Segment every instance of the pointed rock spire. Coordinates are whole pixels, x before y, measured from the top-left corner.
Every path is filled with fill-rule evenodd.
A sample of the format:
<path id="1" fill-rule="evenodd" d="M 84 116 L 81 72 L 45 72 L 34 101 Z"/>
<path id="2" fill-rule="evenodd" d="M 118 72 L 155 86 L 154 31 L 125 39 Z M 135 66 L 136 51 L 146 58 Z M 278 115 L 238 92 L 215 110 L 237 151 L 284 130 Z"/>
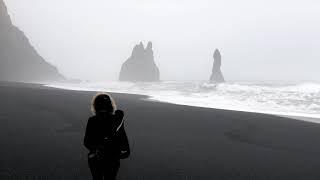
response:
<path id="1" fill-rule="evenodd" d="M 130 58 L 129 56 L 129 59 L 123 63 L 120 73 L 119 78 L 120 81 L 133 81 L 135 82 L 140 81 L 144 82 L 159 81 L 160 79 L 160 75 L 159 70 L 156 64 L 155 63 L 153 53 L 152 44 L 153 43 L 149 42 L 145 50 L 142 42 L 139 43 L 141 44 L 134 46 L 132 54 Z"/>
<path id="2" fill-rule="evenodd" d="M 217 83 L 225 82 L 224 78 L 221 71 L 221 54 L 219 50 L 217 49 L 216 49 L 213 56 L 214 60 L 212 71 L 212 74 L 210 78 L 210 82 Z"/>

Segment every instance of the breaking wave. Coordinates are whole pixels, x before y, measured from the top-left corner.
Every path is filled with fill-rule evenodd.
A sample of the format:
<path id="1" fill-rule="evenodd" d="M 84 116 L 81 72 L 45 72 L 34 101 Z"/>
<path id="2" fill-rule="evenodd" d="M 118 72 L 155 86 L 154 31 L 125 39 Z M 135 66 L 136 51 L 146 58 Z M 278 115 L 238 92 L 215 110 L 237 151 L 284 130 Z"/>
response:
<path id="1" fill-rule="evenodd" d="M 47 86 L 58 88 L 74 90 L 95 91 L 103 91 L 134 94 L 148 95 L 150 100 L 154 100 L 159 101 L 177 104 L 194 106 L 221 109 L 270 114 L 278 115 L 304 117 L 320 119 L 320 84 L 314 83 L 301 83 L 297 84 L 279 83 L 263 83 L 241 82 L 236 82 L 217 84 L 212 84 L 205 82 L 185 82 L 165 81 L 154 83 L 136 83 L 114 82 L 92 83 L 86 82 L 75 84 L 51 84 Z"/>

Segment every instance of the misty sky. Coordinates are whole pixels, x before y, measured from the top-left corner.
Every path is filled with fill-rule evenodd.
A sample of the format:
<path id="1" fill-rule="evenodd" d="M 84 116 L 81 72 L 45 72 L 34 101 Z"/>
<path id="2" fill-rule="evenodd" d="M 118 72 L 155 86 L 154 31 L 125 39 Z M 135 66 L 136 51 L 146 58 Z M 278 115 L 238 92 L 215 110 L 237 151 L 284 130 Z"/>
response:
<path id="1" fill-rule="evenodd" d="M 222 55 L 222 70 L 227 80 L 307 80 L 320 81 L 320 0 L 241 0 L 117 0 L 5 0 L 14 24 L 24 31 L 38 51 L 47 61 L 57 66 L 62 73 L 68 77 L 95 80 L 113 80 L 117 79 L 121 64 L 130 56 L 133 46 L 142 40 L 145 44 L 149 39 L 154 43 L 155 59 L 161 71 L 161 80 L 207 80 L 210 76 L 213 61 L 212 56 L 215 48 L 220 48 Z"/>

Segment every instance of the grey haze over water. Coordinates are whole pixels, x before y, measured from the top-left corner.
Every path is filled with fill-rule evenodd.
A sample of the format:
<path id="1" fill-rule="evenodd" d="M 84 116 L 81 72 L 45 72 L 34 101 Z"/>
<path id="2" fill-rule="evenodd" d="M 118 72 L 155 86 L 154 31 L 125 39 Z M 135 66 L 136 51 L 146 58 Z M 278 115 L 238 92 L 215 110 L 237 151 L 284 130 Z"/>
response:
<path id="1" fill-rule="evenodd" d="M 121 64 L 130 56 L 133 46 L 142 40 L 143 42 L 152 41 L 154 45 L 155 60 L 161 70 L 161 78 L 165 80 L 207 80 L 210 76 L 213 61 L 212 55 L 215 48 L 220 48 L 222 55 L 222 70 L 226 79 L 233 81 L 243 80 L 248 81 L 265 81 L 269 80 L 290 81 L 320 81 L 320 32 L 320 2 L 315 0 L 296 1 L 282 0 L 265 0 L 261 1 L 245 0 L 241 1 L 229 0 L 199 0 L 195 1 L 181 0 L 174 1 L 170 0 L 114 0 L 110 1 L 94 0 L 57 0 L 53 1 L 47 0 L 5 0 L 13 22 L 26 34 L 39 53 L 49 62 L 57 66 L 61 72 L 68 77 L 100 81 L 117 79 Z"/>

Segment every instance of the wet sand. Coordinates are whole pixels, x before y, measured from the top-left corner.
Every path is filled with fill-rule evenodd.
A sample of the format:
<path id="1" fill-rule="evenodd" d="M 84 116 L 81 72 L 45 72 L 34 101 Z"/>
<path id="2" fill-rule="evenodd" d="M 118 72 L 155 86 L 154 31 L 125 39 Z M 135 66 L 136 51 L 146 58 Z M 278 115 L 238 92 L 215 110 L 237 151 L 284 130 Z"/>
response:
<path id="1" fill-rule="evenodd" d="M 132 153 L 130 158 L 122 161 L 118 179 L 241 179 L 320 179 L 320 155 L 320 124 L 305 122 L 277 116 L 194 107 L 147 101 L 145 96 L 122 94 L 113 94 L 119 108 L 125 110 L 126 128 L 130 141 Z M 83 92 L 54 89 L 31 84 L 11 83 L 1 82 L 0 87 L 1 107 L 0 116 L 0 179 L 30 179 L 34 178 L 55 179 L 91 179 L 86 159 L 87 151 L 82 144 L 83 137 L 87 119 L 91 114 L 90 109 L 90 101 L 95 92 Z"/>

